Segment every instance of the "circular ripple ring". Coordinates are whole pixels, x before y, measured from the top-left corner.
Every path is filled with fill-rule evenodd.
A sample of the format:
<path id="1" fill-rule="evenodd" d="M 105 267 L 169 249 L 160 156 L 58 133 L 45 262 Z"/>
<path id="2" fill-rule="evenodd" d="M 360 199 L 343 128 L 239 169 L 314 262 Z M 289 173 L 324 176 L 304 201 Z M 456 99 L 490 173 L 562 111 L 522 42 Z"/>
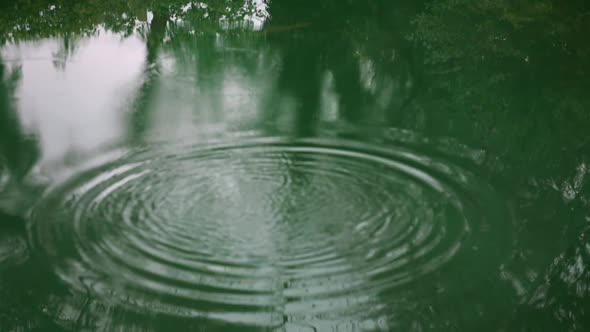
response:
<path id="1" fill-rule="evenodd" d="M 87 280 L 92 280 L 91 295 L 118 305 L 139 311 L 146 310 L 185 317 L 206 317 L 224 321 L 267 326 L 282 324 L 285 316 L 304 317 L 320 313 L 333 317 L 355 314 L 371 315 L 367 308 L 379 308 L 380 294 L 393 291 L 441 269 L 464 249 L 465 242 L 473 235 L 473 227 L 502 207 L 495 206 L 492 190 L 471 173 L 444 160 L 428 157 L 407 149 L 391 147 L 383 148 L 338 140 L 294 140 L 267 139 L 248 141 L 242 144 L 143 150 L 73 176 L 51 188 L 33 211 L 30 240 L 36 250 L 49 260 L 57 276 L 71 288 L 88 292 Z"/>

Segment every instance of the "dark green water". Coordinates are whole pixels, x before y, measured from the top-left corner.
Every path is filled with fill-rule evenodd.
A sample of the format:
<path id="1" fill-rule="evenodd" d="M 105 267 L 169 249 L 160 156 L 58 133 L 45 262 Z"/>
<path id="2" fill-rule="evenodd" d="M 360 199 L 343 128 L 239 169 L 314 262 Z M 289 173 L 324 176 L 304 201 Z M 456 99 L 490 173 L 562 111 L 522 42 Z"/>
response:
<path id="1" fill-rule="evenodd" d="M 590 327 L 590 128 L 590 47 L 585 38 L 590 30 L 590 6 L 583 1 L 396 1 L 374 0 L 342 1 L 281 0 L 267 1 L 90 1 L 43 0 L 0 3 L 0 331 L 587 331 Z"/>

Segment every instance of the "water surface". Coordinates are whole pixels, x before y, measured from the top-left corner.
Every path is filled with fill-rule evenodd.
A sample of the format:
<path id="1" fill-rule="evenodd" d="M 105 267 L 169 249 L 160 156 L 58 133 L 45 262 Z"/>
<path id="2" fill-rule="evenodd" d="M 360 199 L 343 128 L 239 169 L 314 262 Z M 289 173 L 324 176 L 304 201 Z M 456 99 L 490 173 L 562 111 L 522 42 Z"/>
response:
<path id="1" fill-rule="evenodd" d="M 48 1 L 20 1 L 0 7 L 0 280 L 0 330 L 13 331 L 519 331 L 583 331 L 588 327 L 590 243 L 589 141 L 588 46 L 579 36 L 590 24 L 587 5 L 577 1 L 510 5 L 500 1 L 468 6 L 461 1 L 282 1 L 140 2 Z"/>

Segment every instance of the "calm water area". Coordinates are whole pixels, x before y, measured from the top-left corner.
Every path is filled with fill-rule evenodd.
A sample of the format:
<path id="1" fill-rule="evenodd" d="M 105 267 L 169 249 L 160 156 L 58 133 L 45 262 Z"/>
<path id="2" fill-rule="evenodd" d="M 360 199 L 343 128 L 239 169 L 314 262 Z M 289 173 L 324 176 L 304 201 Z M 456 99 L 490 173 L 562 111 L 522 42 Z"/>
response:
<path id="1" fill-rule="evenodd" d="M 0 331 L 116 331 L 145 332 L 168 331 L 590 331 L 590 5 L 587 1 L 349 0 L 132 0 L 19 0 L 0 2 Z"/>

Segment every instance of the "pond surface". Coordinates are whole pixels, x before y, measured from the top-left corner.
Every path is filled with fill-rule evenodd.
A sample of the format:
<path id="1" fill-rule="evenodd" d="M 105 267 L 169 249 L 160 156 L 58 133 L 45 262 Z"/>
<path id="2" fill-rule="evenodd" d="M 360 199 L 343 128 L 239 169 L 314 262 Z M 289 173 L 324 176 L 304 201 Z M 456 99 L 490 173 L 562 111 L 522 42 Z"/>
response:
<path id="1" fill-rule="evenodd" d="M 42 0 L 0 4 L 0 331 L 586 331 L 590 326 L 590 109 L 590 48 L 583 36 L 590 30 L 590 7 L 582 1 L 488 2 L 474 4 L 468 1 L 310 1 L 88 1 Z"/>

